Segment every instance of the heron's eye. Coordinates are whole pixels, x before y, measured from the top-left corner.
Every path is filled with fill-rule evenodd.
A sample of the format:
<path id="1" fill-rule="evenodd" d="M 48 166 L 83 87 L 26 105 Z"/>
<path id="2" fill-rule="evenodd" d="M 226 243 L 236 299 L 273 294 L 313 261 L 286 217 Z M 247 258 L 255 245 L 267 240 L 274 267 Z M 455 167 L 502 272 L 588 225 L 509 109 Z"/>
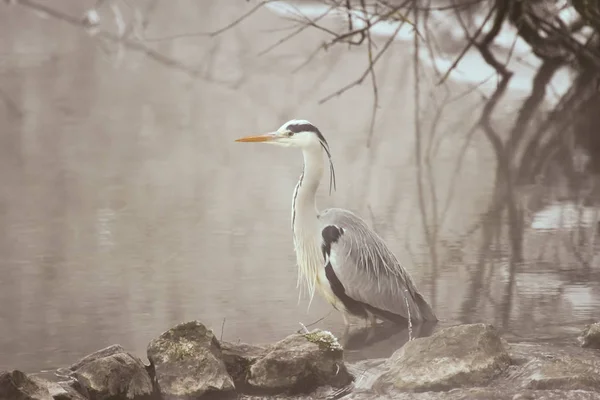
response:
<path id="1" fill-rule="evenodd" d="M 290 137 L 294 135 L 294 132 L 292 131 L 288 131 L 287 133 L 288 137 Z"/>

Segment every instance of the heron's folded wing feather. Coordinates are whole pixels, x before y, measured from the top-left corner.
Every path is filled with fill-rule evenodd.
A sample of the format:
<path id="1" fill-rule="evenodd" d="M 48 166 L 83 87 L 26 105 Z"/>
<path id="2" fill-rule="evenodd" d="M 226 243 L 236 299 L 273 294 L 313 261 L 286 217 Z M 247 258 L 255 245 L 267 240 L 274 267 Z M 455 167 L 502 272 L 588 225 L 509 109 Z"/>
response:
<path id="1" fill-rule="evenodd" d="M 380 237 L 366 225 L 364 221 L 349 211 L 335 208 L 326 210 L 319 216 L 324 228 L 331 224 L 343 228 L 343 234 L 331 245 L 329 260 L 336 275 L 350 298 L 389 313 L 416 320 L 429 320 L 435 317 L 429 306 L 418 292 L 412 280 Z"/>

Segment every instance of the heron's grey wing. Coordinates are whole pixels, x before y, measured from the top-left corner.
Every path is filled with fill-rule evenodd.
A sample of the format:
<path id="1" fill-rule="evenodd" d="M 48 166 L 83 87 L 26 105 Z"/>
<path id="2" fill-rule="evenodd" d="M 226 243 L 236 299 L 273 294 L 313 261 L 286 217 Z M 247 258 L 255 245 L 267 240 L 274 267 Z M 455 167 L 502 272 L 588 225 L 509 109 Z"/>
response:
<path id="1" fill-rule="evenodd" d="M 325 210 L 319 215 L 323 238 L 323 252 L 327 277 L 334 292 L 347 307 L 346 302 L 350 305 L 349 311 L 361 316 L 360 306 L 378 316 L 393 321 L 402 318 L 419 321 L 424 320 L 433 321 L 437 320 L 429 305 L 418 291 L 407 271 L 403 269 L 396 258 L 381 238 L 359 217 L 347 210 L 334 208 Z"/>

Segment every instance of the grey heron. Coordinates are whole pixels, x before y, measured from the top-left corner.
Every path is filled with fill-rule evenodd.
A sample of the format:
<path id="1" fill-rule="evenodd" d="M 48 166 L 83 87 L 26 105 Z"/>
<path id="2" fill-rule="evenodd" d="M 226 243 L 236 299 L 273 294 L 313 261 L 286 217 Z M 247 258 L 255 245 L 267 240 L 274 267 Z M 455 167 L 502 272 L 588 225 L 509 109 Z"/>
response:
<path id="1" fill-rule="evenodd" d="M 368 227 L 364 220 L 350 211 L 338 208 L 330 208 L 319 212 L 316 206 L 316 194 L 324 169 L 324 155 L 328 157 L 330 172 L 330 192 L 332 182 L 335 189 L 335 173 L 328 143 L 318 128 L 306 120 L 290 120 L 275 131 L 261 135 L 238 138 L 236 142 L 259 142 L 302 149 L 304 161 L 303 171 L 293 192 L 291 220 L 293 239 L 300 279 L 305 280 L 312 301 L 315 290 L 319 291 L 332 306 L 342 313 L 346 328 L 350 325 L 350 316 L 359 317 L 372 326 L 380 319 L 396 323 L 438 321 L 431 307 L 419 292 L 411 277 L 378 234 Z"/>

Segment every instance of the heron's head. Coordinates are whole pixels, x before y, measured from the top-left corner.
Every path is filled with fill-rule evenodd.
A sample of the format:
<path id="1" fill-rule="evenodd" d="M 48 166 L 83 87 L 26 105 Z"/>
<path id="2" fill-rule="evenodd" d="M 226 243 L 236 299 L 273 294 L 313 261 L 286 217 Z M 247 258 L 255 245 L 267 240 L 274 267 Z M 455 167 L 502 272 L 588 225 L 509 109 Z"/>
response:
<path id="1" fill-rule="evenodd" d="M 243 137 L 236 140 L 238 142 L 258 142 L 274 144 L 286 147 L 295 147 L 307 151 L 311 154 L 313 150 L 318 151 L 322 148 L 325 152 L 329 160 L 330 168 L 330 192 L 332 182 L 335 189 L 335 174 L 328 143 L 317 127 L 306 120 L 298 120 L 294 119 L 287 122 L 275 131 L 260 135 Z"/>
<path id="2" fill-rule="evenodd" d="M 327 142 L 317 127 L 305 120 L 290 120 L 275 131 L 260 135 L 240 138 L 235 141 L 240 142 L 259 142 L 273 144 L 286 147 L 296 147 L 304 150 L 313 149 L 318 149 L 322 146 L 328 153 L 329 151 Z"/>

